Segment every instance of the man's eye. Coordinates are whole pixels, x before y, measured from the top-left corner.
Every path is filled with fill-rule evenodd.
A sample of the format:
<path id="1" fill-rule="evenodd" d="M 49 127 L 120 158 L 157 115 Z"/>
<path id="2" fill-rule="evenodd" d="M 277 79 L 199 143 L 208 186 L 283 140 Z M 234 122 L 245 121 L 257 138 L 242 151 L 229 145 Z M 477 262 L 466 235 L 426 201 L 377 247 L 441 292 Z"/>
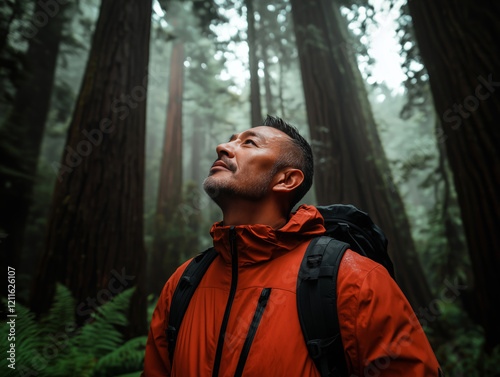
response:
<path id="1" fill-rule="evenodd" d="M 256 144 L 253 140 L 249 139 L 245 140 L 244 144 L 251 144 L 256 145 Z"/>

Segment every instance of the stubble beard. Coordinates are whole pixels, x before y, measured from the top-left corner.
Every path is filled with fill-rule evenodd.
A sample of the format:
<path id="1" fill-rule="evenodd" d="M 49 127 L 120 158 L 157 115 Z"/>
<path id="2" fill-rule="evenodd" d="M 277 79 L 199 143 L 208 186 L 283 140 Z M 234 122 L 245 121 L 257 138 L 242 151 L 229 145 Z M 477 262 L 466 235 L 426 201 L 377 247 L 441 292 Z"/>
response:
<path id="1" fill-rule="evenodd" d="M 267 195 L 273 178 L 275 173 L 273 168 L 271 170 L 256 177 L 244 176 L 239 182 L 233 181 L 219 177 L 216 174 L 208 176 L 203 183 L 203 187 L 208 196 L 218 204 L 224 199 L 237 198 L 248 200 L 257 200 L 261 199 Z"/>

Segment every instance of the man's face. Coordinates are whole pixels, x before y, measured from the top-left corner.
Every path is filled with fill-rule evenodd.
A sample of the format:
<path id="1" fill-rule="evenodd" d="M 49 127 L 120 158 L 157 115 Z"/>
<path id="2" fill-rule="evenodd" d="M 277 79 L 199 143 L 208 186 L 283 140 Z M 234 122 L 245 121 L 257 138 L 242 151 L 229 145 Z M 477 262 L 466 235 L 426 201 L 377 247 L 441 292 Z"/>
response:
<path id="1" fill-rule="evenodd" d="M 271 189 L 271 183 L 276 172 L 274 167 L 282 149 L 289 140 L 288 135 L 271 127 L 261 126 L 233 135 L 227 143 L 221 144 L 216 149 L 218 157 L 209 172 L 209 176 L 204 183 L 204 188 L 208 195 L 218 203 L 222 198 L 233 197 L 255 200 L 265 197 Z"/>

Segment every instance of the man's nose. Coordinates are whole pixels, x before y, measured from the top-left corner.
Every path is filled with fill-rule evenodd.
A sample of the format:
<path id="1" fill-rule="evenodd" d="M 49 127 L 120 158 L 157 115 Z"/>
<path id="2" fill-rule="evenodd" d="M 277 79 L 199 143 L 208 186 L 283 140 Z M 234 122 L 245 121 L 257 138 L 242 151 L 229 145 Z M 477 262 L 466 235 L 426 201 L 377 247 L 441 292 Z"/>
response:
<path id="1" fill-rule="evenodd" d="M 231 142 L 226 142 L 228 143 L 223 143 L 217 146 L 216 151 L 219 158 L 221 158 L 222 155 L 224 155 L 230 158 L 234 157 L 234 147 Z"/>

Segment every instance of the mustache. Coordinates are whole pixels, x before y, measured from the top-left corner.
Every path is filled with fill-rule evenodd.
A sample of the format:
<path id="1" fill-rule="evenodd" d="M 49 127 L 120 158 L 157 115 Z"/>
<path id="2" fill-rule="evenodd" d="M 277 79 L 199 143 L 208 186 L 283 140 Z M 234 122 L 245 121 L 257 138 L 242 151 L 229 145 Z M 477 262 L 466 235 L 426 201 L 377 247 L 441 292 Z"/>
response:
<path id="1" fill-rule="evenodd" d="M 233 172 L 236 171 L 236 165 L 229 159 L 224 156 L 223 156 L 220 158 L 216 159 L 212 165 L 212 168 L 216 162 L 220 161 L 224 163 L 228 168 L 229 170 Z"/>

